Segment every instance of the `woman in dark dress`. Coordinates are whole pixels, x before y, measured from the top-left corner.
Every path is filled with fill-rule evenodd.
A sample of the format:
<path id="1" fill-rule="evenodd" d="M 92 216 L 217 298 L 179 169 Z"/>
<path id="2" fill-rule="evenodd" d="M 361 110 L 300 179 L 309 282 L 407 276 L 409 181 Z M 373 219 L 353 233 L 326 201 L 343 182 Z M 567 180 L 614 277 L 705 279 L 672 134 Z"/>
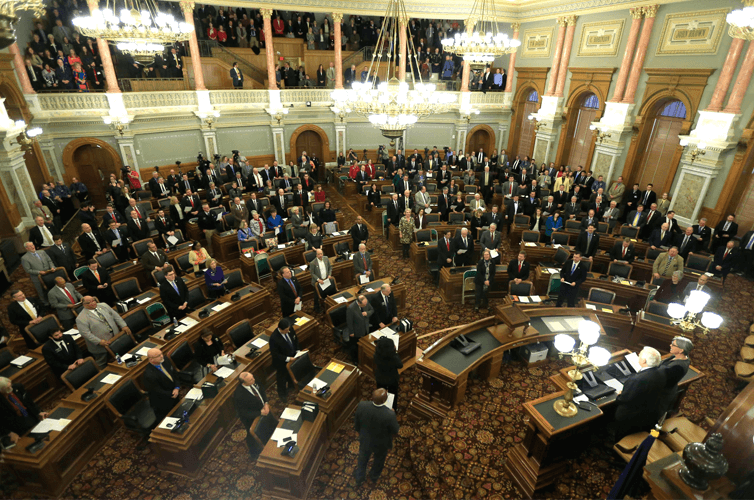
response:
<path id="1" fill-rule="evenodd" d="M 473 240 L 477 240 L 481 236 L 478 232 L 479 228 L 486 226 L 486 224 L 482 218 L 482 210 L 477 210 L 473 214 L 470 225 Z"/>
<path id="2" fill-rule="evenodd" d="M 396 395 L 393 404 L 393 409 L 397 412 L 397 404 L 399 385 L 399 369 L 403 368 L 403 363 L 398 355 L 396 351 L 394 342 L 390 338 L 382 337 L 375 342 L 375 353 L 373 357 L 374 365 L 374 372 L 377 388 L 384 388 L 390 393 Z"/>
<path id="3" fill-rule="evenodd" d="M 220 267 L 215 259 L 210 259 L 205 274 L 205 283 L 210 296 L 211 298 L 218 298 L 225 294 L 225 286 L 224 281 L 225 279 L 222 267 Z"/>
<path id="4" fill-rule="evenodd" d="M 328 201 L 326 201 L 324 206 L 317 214 L 317 219 L 318 217 L 317 224 L 321 225 L 327 222 L 335 222 L 336 218 L 335 211 L 331 207 L 331 203 Z"/>
<path id="5" fill-rule="evenodd" d="M 213 372 L 219 368 L 215 363 L 215 357 L 225 355 L 222 343 L 218 337 L 214 336 L 210 330 L 206 328 L 202 330 L 201 337 L 195 346 L 195 356 L 196 360 L 203 368 L 207 368 Z"/>

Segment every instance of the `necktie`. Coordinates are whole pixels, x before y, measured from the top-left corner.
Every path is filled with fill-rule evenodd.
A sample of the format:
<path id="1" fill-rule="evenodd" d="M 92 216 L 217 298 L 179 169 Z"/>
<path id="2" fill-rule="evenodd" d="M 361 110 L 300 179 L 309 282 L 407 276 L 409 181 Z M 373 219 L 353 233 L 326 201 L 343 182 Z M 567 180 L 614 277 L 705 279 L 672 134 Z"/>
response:
<path id="1" fill-rule="evenodd" d="M 449 249 L 449 242 L 446 237 L 446 243 L 447 249 L 449 252 L 450 247 Z"/>
<path id="2" fill-rule="evenodd" d="M 665 231 L 661 231 L 661 241 L 664 240 L 665 235 Z"/>
<path id="3" fill-rule="evenodd" d="M 589 248 L 591 244 L 592 234 L 589 234 L 588 237 L 588 242 L 587 249 Z"/>
<path id="4" fill-rule="evenodd" d="M 34 254 L 41 262 L 41 256 L 36 252 Z"/>
<path id="5" fill-rule="evenodd" d="M 100 281 L 100 277 L 98 271 L 93 271 L 94 274 L 98 281 Z"/>
<path id="6" fill-rule="evenodd" d="M 68 349 L 66 343 L 63 341 L 56 341 L 56 345 L 57 344 L 59 348 L 61 348 L 65 349 L 66 352 L 68 352 Z"/>
<path id="7" fill-rule="evenodd" d="M 161 191 L 164 196 L 166 194 L 166 190 L 164 184 L 160 184 L 161 188 Z"/>
<path id="8" fill-rule="evenodd" d="M 62 245 L 58 247 L 61 252 L 64 252 L 64 245 L 63 247 Z"/>
<path id="9" fill-rule="evenodd" d="M 648 191 L 645 195 L 644 203 L 646 204 L 648 200 L 649 194 L 649 193 Z"/>
<path id="10" fill-rule="evenodd" d="M 139 229 L 140 229 L 140 221 L 137 217 L 137 219 L 135 219 L 136 224 Z"/>
<path id="11" fill-rule="evenodd" d="M 520 272 L 522 267 L 522 261 L 519 261 L 518 267 L 518 271 Z"/>
<path id="12" fill-rule="evenodd" d="M 575 273 L 575 269 L 577 268 L 577 264 L 575 261 L 572 267 L 572 272 L 571 274 Z"/>
<path id="13" fill-rule="evenodd" d="M 295 297 L 298 297 L 298 294 L 294 285 L 291 280 L 287 280 L 287 281 L 289 285 L 292 289 L 294 293 Z"/>
<path id="14" fill-rule="evenodd" d="M 368 268 L 365 256 L 366 255 L 362 253 L 362 256 L 364 268 L 365 272 Z"/>
<path id="15" fill-rule="evenodd" d="M 668 257 L 668 259 L 665 267 L 662 274 L 665 275 L 672 261 L 673 257 Z"/>
<path id="16" fill-rule="evenodd" d="M 28 415 L 28 413 L 25 407 L 17 397 L 15 394 L 11 393 L 8 396 L 9 401 L 15 406 L 23 417 L 29 416 Z"/>
<path id="17" fill-rule="evenodd" d="M 162 365 L 160 364 L 161 365 L 156 365 L 157 369 L 170 379 L 169 380 L 173 381 L 173 379 L 169 372 L 168 371 L 163 369 Z"/>
<path id="18" fill-rule="evenodd" d="M 288 335 L 289 334 L 284 334 L 283 336 L 286 341 L 291 349 L 293 349 L 292 341 L 290 339 Z"/>
<path id="19" fill-rule="evenodd" d="M 634 220 L 632 224 L 633 226 L 637 226 L 640 217 L 640 213 L 638 211 L 635 216 Z"/>
<path id="20" fill-rule="evenodd" d="M 69 291 L 64 287 L 62 290 L 64 292 L 71 302 L 71 303 L 75 303 L 75 301 L 73 297 Z"/>
<path id="21" fill-rule="evenodd" d="M 258 389 L 256 385 L 257 384 L 255 384 L 251 386 L 252 389 L 256 395 L 260 400 L 263 403 L 265 403 L 264 399 L 262 398 L 261 394 Z"/>
<path id="22" fill-rule="evenodd" d="M 111 326 L 107 321 L 99 310 L 95 308 L 91 311 L 99 318 L 99 320 L 106 324 L 111 334 L 113 330 Z"/>
<path id="23" fill-rule="evenodd" d="M 681 249 L 681 251 L 684 249 L 688 241 L 688 237 L 687 235 L 684 239 Z"/>
<path id="24" fill-rule="evenodd" d="M 171 284 L 171 285 L 177 294 L 180 295 L 180 293 L 178 289 L 177 284 L 175 281 L 173 281 L 169 283 Z"/>
<path id="25" fill-rule="evenodd" d="M 728 231 L 730 224 L 730 222 L 726 222 L 726 224 L 724 226 L 723 231 Z"/>
<path id="26" fill-rule="evenodd" d="M 28 302 L 29 301 L 24 301 L 22 304 L 23 307 L 32 319 L 36 319 L 36 315 L 31 308 L 31 307 Z"/>
<path id="27" fill-rule="evenodd" d="M 185 181 L 185 187 L 186 189 L 190 189 L 190 185 L 189 181 Z"/>
<path id="28" fill-rule="evenodd" d="M 622 252 L 622 256 L 625 257 L 626 252 L 626 248 L 624 245 Z"/>
<path id="29" fill-rule="evenodd" d="M 730 251 L 731 250 L 727 249 L 726 250 L 724 254 L 723 260 L 725 260 L 727 257 Z"/>
<path id="30" fill-rule="evenodd" d="M 749 250 L 754 246 L 754 234 L 750 239 L 747 245 L 746 244 L 746 249 Z"/>

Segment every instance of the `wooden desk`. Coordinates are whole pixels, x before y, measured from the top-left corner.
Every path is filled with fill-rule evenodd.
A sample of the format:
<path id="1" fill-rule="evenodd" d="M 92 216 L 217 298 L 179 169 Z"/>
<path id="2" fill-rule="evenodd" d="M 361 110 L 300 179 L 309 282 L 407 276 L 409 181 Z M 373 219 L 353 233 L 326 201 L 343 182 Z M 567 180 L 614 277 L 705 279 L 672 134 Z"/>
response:
<path id="1" fill-rule="evenodd" d="M 229 234 L 221 237 L 221 233 L 215 232 L 212 237 L 212 257 L 223 263 L 238 258 L 239 254 L 238 243 L 238 239 L 235 229 Z"/>
<path id="2" fill-rule="evenodd" d="M 294 325 L 295 332 L 299 342 L 299 347 L 303 350 L 308 349 L 313 350 L 318 348 L 320 339 L 319 330 L 320 323 L 312 316 L 302 311 L 298 311 L 289 317 L 293 319 L 301 318 L 305 318 L 309 320 L 302 325 Z M 268 339 L 277 328 L 277 321 L 265 330 Z"/>
<path id="3" fill-rule="evenodd" d="M 353 264 L 352 260 L 344 260 L 336 262 L 337 257 L 329 257 L 332 268 L 332 275 L 335 279 L 338 287 L 341 288 L 348 287 L 354 284 L 353 268 Z M 292 269 L 301 286 L 303 291 L 302 296 L 302 300 L 306 301 L 314 298 L 315 294 L 315 289 L 312 285 L 311 280 L 311 274 L 308 264 L 306 270 L 302 270 L 298 267 Z"/>
<path id="4" fill-rule="evenodd" d="M 26 447 L 33 443 L 34 439 L 27 434 L 21 437 L 14 448 L 4 451 L 0 457 L 0 462 L 13 473 L 19 485 L 20 493 L 48 498 L 59 497 L 118 427 L 114 425 L 109 426 L 106 420 L 98 418 L 92 409 L 81 404 L 62 401 L 50 414 L 49 418 L 65 418 L 71 421 L 62 432 L 52 430 L 43 448 L 35 453 L 27 452 Z"/>
<path id="5" fill-rule="evenodd" d="M 451 273 L 450 269 L 459 269 L 476 270 L 476 265 L 462 268 L 450 268 L 444 267 L 440 269 L 439 280 L 439 287 L 440 295 L 445 302 L 461 302 L 461 298 L 463 287 L 463 272 Z M 507 265 L 498 264 L 496 268 L 495 281 L 488 293 L 488 297 L 498 299 L 504 298 L 507 294 L 509 278 L 507 272 Z M 474 301 L 473 293 L 469 300 Z"/>
<path id="6" fill-rule="evenodd" d="M 530 265 L 532 269 L 542 262 L 552 262 L 557 249 L 551 246 L 547 246 L 542 243 L 535 243 L 534 246 L 527 246 L 527 244 L 523 242 L 519 244 L 520 250 L 524 250 L 526 253 L 526 260 Z"/>
<path id="7" fill-rule="evenodd" d="M 678 475 L 678 470 L 684 465 L 680 453 L 675 453 L 644 466 L 643 476 L 650 486 L 653 498 L 660 500 L 708 500 L 730 498 L 730 494 L 734 491 L 735 485 L 725 476 L 710 482 L 709 488 L 704 491 L 695 490 L 684 483 Z"/>
<path id="8" fill-rule="evenodd" d="M 399 343 L 397 352 L 403 363 L 403 368 L 398 371 L 402 373 L 413 365 L 422 353 L 420 349 L 417 349 L 417 336 L 413 329 L 407 332 L 399 332 Z M 370 334 L 359 339 L 358 346 L 358 351 L 359 367 L 363 373 L 373 379 L 375 379 L 374 372 L 374 362 L 373 358 L 375 353 L 374 337 Z"/>
<path id="9" fill-rule="evenodd" d="M 35 360 L 21 369 L 11 364 L 7 366 L 0 371 L 0 376 L 8 378 L 14 383 L 21 383 L 32 398 L 40 407 L 46 406 L 59 394 L 62 387 L 61 381 L 55 376 L 41 353 L 42 345 L 32 351 L 28 351 L 25 355 Z"/>
<path id="10" fill-rule="evenodd" d="M 203 472 L 203 468 L 217 447 L 236 422 L 237 416 L 233 400 L 233 393 L 238 383 L 238 376 L 243 372 L 248 370 L 248 364 L 237 361 L 238 365 L 218 389 L 218 393 L 214 398 L 199 400 L 199 405 L 188 418 L 190 422 L 183 433 L 174 433 L 166 429 L 156 428 L 151 432 L 149 440 L 158 458 L 157 467 L 161 470 L 190 477 L 194 477 Z M 205 382 L 217 383 L 218 379 L 215 375 L 209 374 L 193 387 L 200 387 Z M 184 402 L 182 399 L 176 406 Z M 170 416 L 178 416 L 171 412 Z"/>
<path id="11" fill-rule="evenodd" d="M 345 242 L 349 244 L 349 248 L 354 252 L 358 252 L 358 248 L 351 248 L 353 245 L 353 240 L 347 229 L 342 229 L 338 232 L 344 232 L 346 233 L 338 236 L 331 236 L 324 238 L 322 244 L 322 248 L 324 255 L 329 256 L 336 256 L 335 247 L 337 244 Z"/>
<path id="12" fill-rule="evenodd" d="M 427 263 L 427 250 L 429 246 L 436 247 L 437 243 L 435 242 L 431 242 L 427 245 L 420 246 L 416 241 L 411 243 L 409 254 L 411 261 L 413 265 L 414 271 L 417 272 L 425 267 Z"/>
<path id="13" fill-rule="evenodd" d="M 330 396 L 324 399 L 316 395 L 310 387 L 306 387 L 297 394 L 297 401 L 318 403 L 320 412 L 327 414 L 326 426 L 328 438 L 334 436 L 343 423 L 350 417 L 358 402 L 361 398 L 359 386 L 359 373 L 356 367 L 340 360 L 332 359 L 318 373 L 316 377 L 330 384 Z M 341 372 L 337 374 L 327 369 L 331 363 L 344 366 Z"/>
<path id="14" fill-rule="evenodd" d="M 392 285 L 394 278 L 389 276 L 382 279 L 369 282 L 363 285 L 365 289 L 373 289 L 373 292 L 365 291 L 364 295 L 368 297 L 375 293 L 379 293 L 379 288 L 383 283 L 390 284 L 396 301 L 396 306 L 399 313 L 406 308 L 406 294 L 407 294 L 405 282 L 402 281 L 396 285 Z M 363 286 L 355 285 L 341 290 L 337 293 L 326 298 L 325 302 L 326 310 L 336 305 L 335 298 L 340 297 L 345 297 L 348 303 L 354 300 L 362 287 Z"/>
<path id="15" fill-rule="evenodd" d="M 151 278 L 137 261 L 131 261 L 114 266 L 114 270 L 110 270 L 111 283 L 115 283 L 132 277 L 136 278 L 141 288 L 144 289 L 152 287 L 152 280 Z"/>
<path id="16" fill-rule="evenodd" d="M 319 466 L 327 450 L 326 414 L 321 411 L 313 422 L 304 421 L 297 433 L 297 444 L 300 449 L 294 458 L 280 455 L 282 448 L 278 448 L 276 442 L 271 440 L 266 444 L 257 461 L 257 467 L 261 473 L 260 477 L 262 484 L 262 499 L 271 499 L 300 500 L 306 498 Z M 281 419 L 278 423 L 278 427 L 282 426 L 286 421 Z M 291 405 L 294 410 L 301 407 Z"/>
<path id="17" fill-rule="evenodd" d="M 671 323 L 671 319 L 666 317 L 639 311 L 637 314 L 636 324 L 632 333 L 632 345 L 636 346 L 641 345 L 646 345 L 664 351 L 669 350 L 669 346 L 674 336 L 684 336 L 689 338 L 693 341 L 696 340 L 693 332 L 684 332 L 678 326 Z"/>

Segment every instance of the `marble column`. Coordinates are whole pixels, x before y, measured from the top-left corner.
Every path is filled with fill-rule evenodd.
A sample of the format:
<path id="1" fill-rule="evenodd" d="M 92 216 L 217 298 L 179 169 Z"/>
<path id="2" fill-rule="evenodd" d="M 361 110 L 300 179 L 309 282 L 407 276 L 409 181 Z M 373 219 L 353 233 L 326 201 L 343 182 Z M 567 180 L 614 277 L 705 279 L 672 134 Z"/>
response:
<path id="1" fill-rule="evenodd" d="M 406 32 L 407 24 L 403 18 L 400 23 L 399 34 L 399 55 L 398 78 L 400 82 L 405 82 L 406 78 L 406 68 L 407 46 L 407 36 Z"/>
<path id="2" fill-rule="evenodd" d="M 560 61 L 564 44 L 566 31 L 566 24 L 567 26 L 566 18 L 562 17 L 557 19 L 557 22 L 559 26 L 558 33 L 554 56 L 552 62 L 552 68 L 545 95 L 548 96 L 554 95 L 558 77 Z"/>
<path id="3" fill-rule="evenodd" d="M 612 98 L 609 102 L 620 102 L 624 94 L 631 64 L 637 42 L 642 20 L 642 8 L 631 8 L 630 13 L 632 17 L 632 21 L 626 47 L 620 67 L 615 89 Z"/>
<path id="4" fill-rule="evenodd" d="M 740 38 L 733 38 L 731 45 L 719 77 L 709 105 L 705 111 L 719 112 L 721 110 L 740 57 L 744 44 L 744 40 Z"/>
<path id="5" fill-rule="evenodd" d="M 336 141 L 336 154 L 342 153 L 345 157 L 347 150 L 347 124 L 344 122 L 336 122 L 334 126 L 335 126 Z"/>
<path id="6" fill-rule="evenodd" d="M 105 77 L 106 83 L 106 92 L 113 93 L 120 93 L 121 91 L 118 86 L 117 78 L 112 59 L 108 42 L 100 38 L 96 39 L 99 54 Z M 99 8 L 99 4 L 98 0 L 86 0 L 91 13 Z"/>
<path id="7" fill-rule="evenodd" d="M 469 92 L 470 70 L 470 64 L 466 61 L 462 61 L 462 73 L 461 92 Z"/>
<path id="8" fill-rule="evenodd" d="M 192 68 L 195 85 L 195 90 L 207 90 L 204 82 L 203 73 L 203 69 L 201 61 L 201 57 L 198 44 L 193 15 L 195 4 L 193 1 L 181 1 L 180 4 L 184 16 L 185 22 L 195 29 L 191 33 L 189 40 L 189 45 L 192 63 Z"/>
<path id="9" fill-rule="evenodd" d="M 285 139 L 284 141 L 285 134 L 283 126 L 277 126 L 273 125 L 272 128 L 275 159 L 281 166 L 286 164 L 285 150 L 286 152 Z M 295 152 L 291 154 L 295 154 Z"/>
<path id="10" fill-rule="evenodd" d="M 17 43 L 14 43 L 8 47 L 9 52 L 14 56 L 14 64 L 19 81 L 21 84 L 22 90 L 24 94 L 34 94 L 36 93 L 31 84 L 28 74 L 26 70 L 24 61 Z"/>
<path id="11" fill-rule="evenodd" d="M 50 138 L 43 138 L 41 137 L 38 142 L 40 150 L 43 156 L 49 172 L 54 176 L 56 180 L 65 182 L 67 181 L 63 177 L 64 170 L 58 161 L 57 155 L 56 154 L 53 140 Z"/>
<path id="12" fill-rule="evenodd" d="M 750 42 L 745 56 L 726 106 L 723 112 L 728 113 L 736 114 L 740 113 L 742 101 L 745 95 L 750 83 L 754 69 L 754 43 Z"/>
<path id="13" fill-rule="evenodd" d="M 336 73 L 335 84 L 335 89 L 343 89 L 342 49 L 342 27 L 343 13 L 333 13 L 332 16 L 334 32 L 334 40 L 335 72 Z"/>
<path id="14" fill-rule="evenodd" d="M 505 92 L 512 92 L 513 77 L 515 69 L 516 56 L 517 52 L 514 52 L 510 54 L 508 71 L 506 83 Z M 511 27 L 513 31 L 512 39 L 517 40 L 519 37 L 520 23 L 511 23 Z"/>
<path id="15" fill-rule="evenodd" d="M 565 18 L 567 25 L 565 41 L 558 71 L 557 84 L 554 95 L 559 97 L 563 96 L 564 89 L 574 37 L 574 34 L 577 16 L 573 15 Z"/>
<path id="16" fill-rule="evenodd" d="M 268 90 L 278 90 L 275 75 L 275 54 L 273 46 L 273 36 L 271 24 L 272 9 L 264 8 L 259 10 L 263 17 L 263 25 L 265 40 L 265 46 L 267 67 L 268 79 Z"/>
<path id="17" fill-rule="evenodd" d="M 642 28 L 641 37 L 638 43 L 635 56 L 624 96 L 621 102 L 631 104 L 633 104 L 639 80 L 641 76 L 652 30 L 659 5 L 641 7 L 645 18 Z"/>

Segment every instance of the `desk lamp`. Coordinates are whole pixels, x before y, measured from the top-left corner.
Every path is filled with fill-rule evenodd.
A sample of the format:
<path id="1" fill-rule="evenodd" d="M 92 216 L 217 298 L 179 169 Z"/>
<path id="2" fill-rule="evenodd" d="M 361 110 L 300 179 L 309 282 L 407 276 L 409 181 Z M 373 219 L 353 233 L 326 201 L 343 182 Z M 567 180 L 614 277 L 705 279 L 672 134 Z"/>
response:
<path id="1" fill-rule="evenodd" d="M 692 290 L 684 304 L 676 303 L 670 303 L 667 309 L 668 315 L 675 320 L 673 323 L 678 325 L 684 332 L 692 332 L 697 328 L 701 328 L 705 335 L 711 330 L 719 328 L 723 321 L 722 317 L 717 314 L 708 311 L 701 313 L 711 297 L 708 293 L 698 290 Z"/>
<path id="2" fill-rule="evenodd" d="M 596 367 L 600 367 L 606 365 L 610 359 L 611 355 L 607 349 L 595 345 L 600 335 L 600 326 L 593 321 L 585 320 L 579 324 L 578 329 L 580 344 L 578 348 L 574 349 L 576 340 L 572 336 L 565 334 L 559 334 L 554 337 L 554 344 L 559 353 L 559 357 L 570 356 L 576 366 L 567 373 L 570 380 L 567 384 L 567 390 L 562 400 L 558 399 L 553 406 L 554 410 L 563 417 L 572 417 L 577 414 L 578 408 L 573 402 L 573 394 L 578 388 L 575 382 L 583 378 L 579 367 L 586 366 L 590 364 Z"/>

